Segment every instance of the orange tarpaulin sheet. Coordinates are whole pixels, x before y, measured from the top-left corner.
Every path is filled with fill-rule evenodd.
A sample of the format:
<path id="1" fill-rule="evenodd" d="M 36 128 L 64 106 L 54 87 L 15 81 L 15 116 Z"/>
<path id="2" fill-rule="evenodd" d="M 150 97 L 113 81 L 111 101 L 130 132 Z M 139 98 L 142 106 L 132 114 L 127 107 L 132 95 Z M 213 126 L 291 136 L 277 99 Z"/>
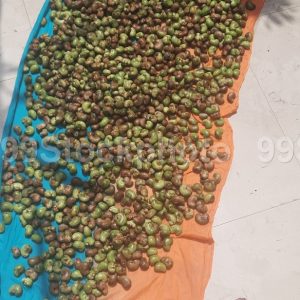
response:
<path id="1" fill-rule="evenodd" d="M 228 121 L 228 117 L 235 113 L 238 108 L 238 99 L 232 104 L 225 103 L 221 108 L 222 115 L 225 119 L 224 134 L 220 144 L 226 145 L 228 154 L 230 153 L 228 160 L 222 162 L 216 163 L 215 170 L 222 175 L 222 180 L 215 193 L 215 203 L 208 205 L 210 220 L 209 224 L 204 226 L 196 224 L 194 220 L 185 221 L 183 225 L 183 234 L 178 237 L 174 237 L 174 242 L 170 252 L 165 254 L 171 257 L 174 261 L 174 265 L 172 269 L 164 274 L 155 273 L 152 267 L 146 272 L 140 270 L 133 272 L 127 272 L 132 281 L 132 287 L 129 291 L 125 291 L 120 284 L 109 290 L 109 296 L 100 299 L 113 300 L 152 300 L 156 299 L 165 300 L 199 300 L 204 299 L 205 289 L 211 274 L 211 270 L 213 257 L 214 243 L 211 231 L 215 213 L 220 199 L 220 195 L 228 174 L 232 160 L 234 147 L 231 127 Z M 255 23 L 263 6 L 264 0 L 253 0 L 256 5 L 256 10 L 248 12 L 249 17 L 244 32 L 253 32 Z M 231 90 L 235 91 L 237 95 L 247 72 L 248 68 L 251 51 L 246 51 L 241 67 L 241 73 L 239 79 L 235 81 L 233 88 Z M 188 173 L 183 180 L 187 183 L 199 182 L 199 178 L 195 173 Z"/>

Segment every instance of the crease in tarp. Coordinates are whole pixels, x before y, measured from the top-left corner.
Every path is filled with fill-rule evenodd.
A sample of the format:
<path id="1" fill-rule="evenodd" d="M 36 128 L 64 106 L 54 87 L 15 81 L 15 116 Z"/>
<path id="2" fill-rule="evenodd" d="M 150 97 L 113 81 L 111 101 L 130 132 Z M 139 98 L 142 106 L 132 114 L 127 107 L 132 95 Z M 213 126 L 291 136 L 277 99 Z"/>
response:
<path id="1" fill-rule="evenodd" d="M 232 130 L 227 118 L 236 113 L 238 106 L 238 100 L 233 104 L 228 104 L 221 106 L 221 115 L 225 117 L 224 134 L 222 142 L 230 151 L 229 159 L 225 162 L 216 164 L 216 169 L 222 176 L 222 180 L 217 189 L 215 202 L 209 206 L 210 223 L 205 226 L 200 226 L 193 221 L 184 222 L 182 235 L 174 238 L 174 245 L 169 253 L 160 252 L 161 255 L 167 255 L 173 258 L 175 263 L 173 269 L 165 274 L 157 274 L 151 269 L 145 272 L 140 270 L 135 272 L 128 272 L 132 282 L 132 288 L 126 292 L 120 285 L 109 289 L 109 295 L 100 299 L 107 300 L 154 300 L 158 298 L 164 300 L 199 300 L 204 299 L 205 289 L 211 274 L 214 244 L 211 231 L 214 217 L 220 198 L 221 190 L 225 183 L 230 167 L 234 150 L 233 145 Z M 22 117 L 26 115 L 26 111 L 24 95 L 25 88 L 23 80 L 23 72 L 24 63 L 31 41 L 43 33 L 53 34 L 53 25 L 49 18 L 50 6 L 50 0 L 46 0 L 31 33 L 23 53 L 20 64 L 13 94 L 2 136 L 2 147 L 0 147 L 0 157 L 3 158 L 3 144 L 6 138 L 13 136 L 12 125 L 20 124 Z M 22 280 L 13 277 L 13 269 L 15 265 L 22 263 L 26 265 L 26 260 L 22 258 L 15 260 L 9 250 L 14 246 L 21 246 L 25 243 L 30 243 L 33 247 L 32 257 L 38 255 L 47 248 L 47 244 L 37 245 L 24 237 L 24 230 L 16 216 L 14 216 L 12 224 L 6 227 L 6 233 L 0 236 L 0 300 L 16 299 L 8 294 L 9 286 Z M 56 299 L 49 294 L 47 275 L 43 274 L 31 289 L 24 288 L 24 292 L 21 299 L 30 300 Z M 247 72 L 251 51 L 246 51 L 242 62 L 240 78 L 234 83 L 233 89 L 237 95 Z M 254 1 L 257 7 L 255 11 L 249 12 L 249 18 L 246 25 L 245 31 L 253 32 L 255 23 L 263 6 L 264 0 Z M 184 181 L 191 183 L 196 179 L 191 173 L 185 176 Z M 45 27 L 39 26 L 44 16 L 49 21 Z M 2 162 L 0 168 L 0 174 L 2 174 Z"/>

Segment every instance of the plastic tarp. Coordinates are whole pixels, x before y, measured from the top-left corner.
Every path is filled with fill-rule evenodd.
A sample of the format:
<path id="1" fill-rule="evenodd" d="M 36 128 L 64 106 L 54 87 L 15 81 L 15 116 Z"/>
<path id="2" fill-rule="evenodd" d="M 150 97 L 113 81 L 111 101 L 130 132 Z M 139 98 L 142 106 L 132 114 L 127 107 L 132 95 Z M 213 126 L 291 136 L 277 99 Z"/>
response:
<path id="1" fill-rule="evenodd" d="M 203 299 L 205 291 L 211 272 L 214 244 L 211 231 L 214 217 L 219 202 L 221 191 L 230 168 L 233 154 L 233 147 L 232 130 L 228 121 L 229 116 L 237 112 L 238 106 L 237 99 L 234 104 L 226 104 L 221 107 L 222 116 L 225 118 L 224 135 L 221 143 L 215 146 L 222 147 L 230 154 L 227 160 L 216 163 L 216 170 L 222 174 L 222 182 L 218 185 L 215 202 L 209 206 L 210 223 L 205 226 L 200 226 L 192 220 L 184 223 L 183 234 L 179 237 L 174 237 L 174 242 L 171 252 L 167 254 L 173 258 L 175 263 L 173 269 L 165 274 L 158 274 L 151 269 L 146 272 L 141 271 L 129 272 L 129 276 L 132 281 L 132 288 L 126 292 L 120 285 L 109 289 L 109 295 L 100 299 L 115 300 L 152 300 L 156 299 L 169 300 L 190 300 Z M 12 224 L 6 227 L 5 234 L 0 235 L 0 300 L 16 299 L 8 294 L 9 286 L 15 283 L 20 283 L 21 279 L 13 276 L 13 268 L 18 264 L 28 265 L 25 258 L 14 259 L 10 249 L 15 246 L 20 247 L 26 243 L 32 245 L 33 249 L 32 256 L 36 256 L 48 248 L 46 244 L 36 245 L 24 236 L 24 229 L 19 222 L 18 217 L 14 215 Z M 20 64 L 12 99 L 2 137 L 2 146 L 0 150 L 0 157 L 2 157 L 5 143 L 8 137 L 15 136 L 11 128 L 16 125 L 22 126 L 21 120 L 27 113 L 24 94 L 25 90 L 25 85 L 23 81 L 23 72 L 24 61 L 30 44 L 33 39 L 45 33 L 51 35 L 53 31 L 53 26 L 49 17 L 50 11 L 49 0 L 46 0 L 32 31 L 24 51 Z M 42 274 L 31 289 L 25 287 L 21 299 L 29 300 L 56 299 L 49 294 L 47 274 Z M 255 23 L 263 4 L 263 0 L 255 0 L 256 10 L 249 12 L 249 18 L 244 32 L 253 32 Z M 242 62 L 241 75 L 232 88 L 237 94 L 245 77 L 248 67 L 251 51 L 247 51 Z M 188 172 L 183 180 L 187 183 L 192 183 L 199 179 L 193 174 Z M 42 28 L 41 22 L 44 17 L 48 20 L 47 25 Z M 41 142 L 39 135 L 32 137 Z M 0 163 L 0 172 L 2 175 L 2 167 Z M 38 152 L 39 156 L 43 153 Z"/>

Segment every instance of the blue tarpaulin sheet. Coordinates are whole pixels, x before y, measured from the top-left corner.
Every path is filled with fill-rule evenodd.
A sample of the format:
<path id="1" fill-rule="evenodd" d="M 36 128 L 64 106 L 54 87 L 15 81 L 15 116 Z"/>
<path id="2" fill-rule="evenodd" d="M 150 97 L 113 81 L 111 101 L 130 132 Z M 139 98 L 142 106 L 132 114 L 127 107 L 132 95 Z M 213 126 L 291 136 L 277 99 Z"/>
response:
<path id="1" fill-rule="evenodd" d="M 20 247 L 25 244 L 30 244 L 33 249 L 31 256 L 37 256 L 47 249 L 47 244 L 42 244 L 38 245 L 25 237 L 24 233 L 24 229 L 20 223 L 17 215 L 14 214 L 12 223 L 6 227 L 5 233 L 0 236 L 0 300 L 17 299 L 9 294 L 9 290 L 10 286 L 16 283 L 20 283 L 24 275 L 17 279 L 13 274 L 13 270 L 16 265 L 21 264 L 28 268 L 27 260 L 21 257 L 17 259 L 12 257 L 11 247 Z M 21 122 L 22 118 L 27 115 L 27 110 L 25 104 L 25 93 L 26 89 L 24 81 L 23 70 L 24 64 L 29 47 L 33 39 L 43 34 L 53 35 L 53 24 L 50 19 L 50 0 L 46 0 L 37 19 L 24 50 L 19 67 L 16 81 L 11 102 L 3 132 L 0 150 L 0 157 L 3 158 L 4 146 L 8 137 L 15 137 L 12 130 L 13 126 L 18 125 L 24 128 Z M 19 298 L 26 300 L 31 300 L 56 299 L 50 295 L 47 274 L 42 274 L 34 284 L 32 288 L 23 287 L 23 295 Z M 41 22 L 44 17 L 48 20 L 46 26 L 41 26 Z M 36 140 L 40 141 L 40 136 L 33 136 Z M 0 174 L 2 174 L 2 160 L 0 166 Z M 39 122 L 35 120 L 35 125 Z"/>

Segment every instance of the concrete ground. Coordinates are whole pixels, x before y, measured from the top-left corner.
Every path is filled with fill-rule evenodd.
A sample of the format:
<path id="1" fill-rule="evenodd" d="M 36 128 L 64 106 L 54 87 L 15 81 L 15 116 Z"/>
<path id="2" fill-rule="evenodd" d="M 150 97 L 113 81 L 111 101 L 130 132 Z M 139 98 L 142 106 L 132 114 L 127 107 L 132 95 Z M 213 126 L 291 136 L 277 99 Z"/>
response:
<path id="1" fill-rule="evenodd" d="M 213 230 L 215 242 L 215 250 L 212 276 L 206 292 L 206 300 L 234 300 L 240 298 L 251 300 L 300 300 L 300 241 L 299 237 L 300 219 L 300 189 L 297 183 L 300 177 L 300 44 L 300 4 L 298 0 L 267 0 L 265 6 L 256 26 L 253 55 L 248 73 L 240 94 L 240 107 L 238 113 L 230 119 L 234 131 L 235 151 L 233 164 L 227 182 L 223 191 Z M 4 123 L 13 88 L 20 57 L 24 46 L 38 13 L 44 0 L 0 0 L 1 9 L 0 32 L 0 130 Z"/>

